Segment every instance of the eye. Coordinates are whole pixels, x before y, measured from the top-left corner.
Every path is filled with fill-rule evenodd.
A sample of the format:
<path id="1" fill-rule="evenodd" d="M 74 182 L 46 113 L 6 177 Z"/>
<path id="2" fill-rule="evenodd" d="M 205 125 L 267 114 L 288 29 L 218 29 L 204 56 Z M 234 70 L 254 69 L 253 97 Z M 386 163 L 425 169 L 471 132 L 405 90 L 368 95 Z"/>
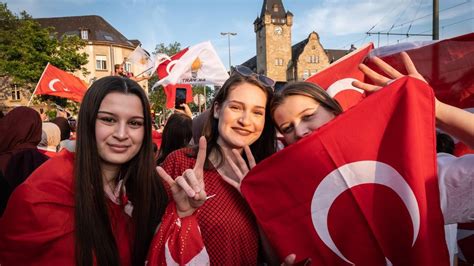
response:
<path id="1" fill-rule="evenodd" d="M 232 110 L 238 111 L 241 110 L 241 107 L 237 105 L 231 105 L 228 107 Z"/>
<path id="2" fill-rule="evenodd" d="M 288 134 L 292 132 L 294 128 L 292 125 L 288 125 L 290 126 L 285 126 L 280 129 L 280 131 L 284 134 Z"/>
<path id="3" fill-rule="evenodd" d="M 117 121 L 112 117 L 106 116 L 103 117 L 98 117 L 99 120 L 105 122 L 107 124 L 111 124 Z"/>
<path id="4" fill-rule="evenodd" d="M 311 120 L 314 116 L 316 113 L 316 112 L 302 116 L 302 120 L 305 121 Z"/>
<path id="5" fill-rule="evenodd" d="M 133 120 L 128 123 L 134 128 L 139 128 L 143 126 L 143 121 L 137 120 Z"/>
<path id="6" fill-rule="evenodd" d="M 262 111 L 256 110 L 258 111 L 254 111 L 254 114 L 258 116 L 263 116 L 266 114 Z"/>

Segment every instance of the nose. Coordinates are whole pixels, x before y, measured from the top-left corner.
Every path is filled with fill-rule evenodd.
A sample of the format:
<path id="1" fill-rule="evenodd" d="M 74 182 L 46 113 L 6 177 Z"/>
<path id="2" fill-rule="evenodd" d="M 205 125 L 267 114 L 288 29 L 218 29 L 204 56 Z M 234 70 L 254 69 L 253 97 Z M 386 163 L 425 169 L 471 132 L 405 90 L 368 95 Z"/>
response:
<path id="1" fill-rule="evenodd" d="M 245 126 L 250 124 L 250 113 L 246 111 L 243 111 L 241 114 L 241 115 L 238 120 L 238 121 L 241 125 Z"/>
<path id="2" fill-rule="evenodd" d="M 305 137 L 311 133 L 311 130 L 306 126 L 302 123 L 299 123 L 295 128 L 295 135 L 297 140 Z"/>
<path id="3" fill-rule="evenodd" d="M 125 140 L 128 136 L 128 130 L 127 123 L 123 122 L 120 122 L 119 124 L 118 122 L 114 132 L 114 137 L 120 140 Z"/>

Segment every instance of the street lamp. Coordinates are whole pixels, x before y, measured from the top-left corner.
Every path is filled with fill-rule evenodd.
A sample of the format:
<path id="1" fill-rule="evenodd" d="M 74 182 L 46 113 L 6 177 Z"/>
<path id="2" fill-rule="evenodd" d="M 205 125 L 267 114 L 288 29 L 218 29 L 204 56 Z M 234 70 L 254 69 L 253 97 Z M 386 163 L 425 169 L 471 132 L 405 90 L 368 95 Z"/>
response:
<path id="1" fill-rule="evenodd" d="M 229 60 L 229 74 L 231 71 L 231 60 L 230 43 L 230 36 L 234 36 L 238 34 L 237 33 L 229 32 L 221 32 L 221 35 L 226 36 L 227 34 L 228 38 L 228 44 Z"/>

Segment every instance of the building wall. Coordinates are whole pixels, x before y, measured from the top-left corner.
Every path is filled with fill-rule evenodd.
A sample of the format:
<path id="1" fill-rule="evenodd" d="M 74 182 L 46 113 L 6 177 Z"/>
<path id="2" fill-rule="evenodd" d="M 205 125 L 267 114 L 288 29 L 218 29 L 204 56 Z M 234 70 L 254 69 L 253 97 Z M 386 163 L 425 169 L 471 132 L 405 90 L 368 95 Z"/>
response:
<path id="1" fill-rule="evenodd" d="M 292 16 L 287 16 L 284 24 L 278 23 L 274 23 L 270 15 L 266 14 L 262 20 L 260 27 L 256 32 L 257 38 L 257 73 L 264 74 L 276 81 L 287 81 L 287 71 L 288 65 L 291 59 L 291 36 Z"/>
<path id="2" fill-rule="evenodd" d="M 304 80 L 309 77 L 313 75 L 323 69 L 329 65 L 329 61 L 328 57 L 321 44 L 318 34 L 313 31 L 309 36 L 308 42 L 304 48 L 303 52 L 299 56 L 297 60 L 297 64 L 296 68 L 297 78 L 296 80 Z"/>

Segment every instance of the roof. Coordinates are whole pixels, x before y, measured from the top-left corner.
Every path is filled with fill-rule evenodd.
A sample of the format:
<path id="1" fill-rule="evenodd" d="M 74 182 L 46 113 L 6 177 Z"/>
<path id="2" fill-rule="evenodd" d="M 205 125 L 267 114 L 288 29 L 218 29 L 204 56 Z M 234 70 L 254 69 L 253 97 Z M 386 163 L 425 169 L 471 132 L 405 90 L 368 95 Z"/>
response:
<path id="1" fill-rule="evenodd" d="M 63 35 L 73 35 L 81 37 L 81 30 L 84 29 L 88 30 L 88 40 L 93 41 L 104 42 L 119 45 L 128 46 L 132 48 L 136 46 L 105 20 L 101 17 L 96 15 L 90 15 L 86 16 L 57 17 L 49 18 L 36 18 L 35 21 L 39 22 L 42 27 L 54 27 L 60 39 Z"/>
<path id="2" fill-rule="evenodd" d="M 328 56 L 329 62 L 331 63 L 339 59 L 344 56 L 350 52 L 351 52 L 351 50 L 347 50 L 329 49 L 325 49 L 325 51 Z"/>
<path id="3" fill-rule="evenodd" d="M 256 56 L 253 57 L 241 64 L 242 65 L 247 67 L 251 69 L 252 69 L 255 73 L 257 69 L 257 63 Z"/>
<path id="4" fill-rule="evenodd" d="M 283 4 L 281 0 L 264 0 L 260 16 L 262 19 L 267 11 L 268 12 L 270 13 L 272 18 L 279 18 L 283 19 L 286 18 L 286 13 Z M 272 8 L 276 5 L 278 7 L 278 11 L 275 12 Z"/>

